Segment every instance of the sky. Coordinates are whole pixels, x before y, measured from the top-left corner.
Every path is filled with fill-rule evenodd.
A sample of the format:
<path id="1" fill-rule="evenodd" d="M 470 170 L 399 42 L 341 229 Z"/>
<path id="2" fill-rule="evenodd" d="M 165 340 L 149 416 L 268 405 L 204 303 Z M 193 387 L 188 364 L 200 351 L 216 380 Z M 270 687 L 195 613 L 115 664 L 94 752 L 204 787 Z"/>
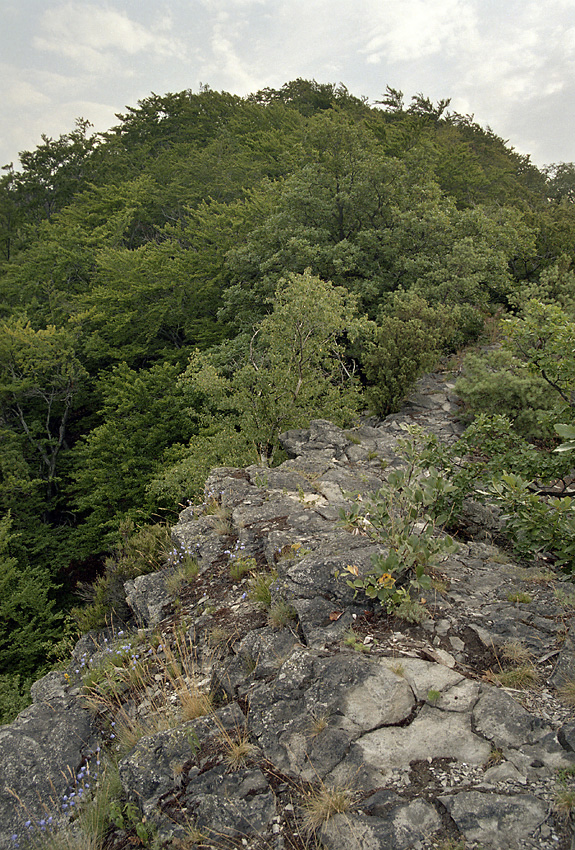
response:
<path id="1" fill-rule="evenodd" d="M 371 104 L 382 98 L 387 85 L 404 92 L 407 105 L 417 92 L 435 101 L 451 97 L 450 110 L 472 115 L 537 165 L 575 161 L 575 0 L 0 0 L 0 165 L 18 162 L 18 152 L 36 148 L 44 134 L 53 139 L 72 130 L 81 116 L 101 132 L 118 123 L 115 116 L 149 95 L 200 89 L 201 84 L 243 96 L 268 86 L 277 88 L 298 77 L 324 83 L 343 83 L 355 96 L 365 96 Z"/>

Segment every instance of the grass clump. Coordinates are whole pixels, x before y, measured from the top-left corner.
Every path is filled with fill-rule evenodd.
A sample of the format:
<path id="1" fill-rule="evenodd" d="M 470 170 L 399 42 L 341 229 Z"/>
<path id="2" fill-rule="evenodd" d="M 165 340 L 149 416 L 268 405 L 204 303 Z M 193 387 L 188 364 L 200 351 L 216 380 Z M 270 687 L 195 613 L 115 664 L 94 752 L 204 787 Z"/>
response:
<path id="1" fill-rule="evenodd" d="M 309 726 L 309 733 L 310 737 L 314 738 L 321 734 L 327 727 L 329 722 L 329 714 L 325 713 L 317 715 L 313 713 L 311 715 L 311 720 Z"/>
<path id="2" fill-rule="evenodd" d="M 358 652 L 371 652 L 371 645 L 365 645 L 360 636 L 356 634 L 352 627 L 345 632 L 343 636 L 343 643 L 347 646 Z"/>
<path id="3" fill-rule="evenodd" d="M 492 747 L 491 751 L 484 765 L 485 769 L 493 767 L 501 763 L 504 759 L 504 754 L 502 749 L 498 747 Z"/>
<path id="4" fill-rule="evenodd" d="M 353 795 L 350 788 L 346 786 L 336 786 L 330 787 L 323 784 L 318 788 L 313 789 L 304 801 L 302 806 L 303 812 L 303 827 L 306 835 L 314 835 L 330 818 L 336 814 L 347 812 L 353 804 Z"/>
<path id="5" fill-rule="evenodd" d="M 220 740 L 223 746 L 224 752 L 224 762 L 229 770 L 237 770 L 242 767 L 256 755 L 258 751 L 258 747 L 249 740 L 249 734 L 247 730 L 238 730 L 234 735 L 223 731 Z"/>
<path id="6" fill-rule="evenodd" d="M 570 819 L 575 809 L 575 788 L 563 783 L 556 788 L 554 796 L 554 802 L 553 806 L 554 810 L 561 819 L 566 820 Z"/>
<path id="7" fill-rule="evenodd" d="M 284 628 L 288 623 L 297 619 L 297 613 L 294 607 L 284 600 L 280 599 L 271 605 L 268 614 L 268 624 L 274 628 Z"/>
<path id="8" fill-rule="evenodd" d="M 522 591 L 512 592 L 513 593 L 508 594 L 507 598 L 510 603 L 528 604 L 532 602 L 532 598 L 530 594 Z"/>
<path id="9" fill-rule="evenodd" d="M 575 680 L 566 680 L 557 690 L 558 699 L 566 705 L 571 707 L 575 706 Z"/>
<path id="10" fill-rule="evenodd" d="M 276 570 L 271 571 L 254 573 L 248 581 L 248 594 L 251 600 L 262 607 L 267 609 L 271 609 L 272 597 L 272 586 L 278 577 Z"/>
<path id="11" fill-rule="evenodd" d="M 540 681 L 540 674 L 533 664 L 529 663 L 525 663 L 513 668 L 502 670 L 497 673 L 490 673 L 488 677 L 490 680 L 504 687 L 519 690 L 527 690 L 537 687 Z"/>
<path id="12" fill-rule="evenodd" d="M 81 633 L 103 628 L 113 619 L 124 621 L 129 618 L 130 612 L 125 599 L 124 583 L 141 575 L 158 571 L 166 562 L 170 541 L 169 528 L 163 524 L 156 524 L 137 528 L 131 519 L 122 523 L 119 532 L 120 538 L 117 548 L 105 561 L 105 572 L 92 584 L 78 584 L 78 595 L 88 604 L 72 608 L 71 615 Z"/>
<path id="13" fill-rule="evenodd" d="M 502 656 L 508 661 L 515 664 L 524 665 L 532 662 L 533 656 L 530 650 L 519 640 L 513 640 L 505 643 L 502 648 Z"/>
<path id="14" fill-rule="evenodd" d="M 243 576 L 256 570 L 257 568 L 256 558 L 240 556 L 231 560 L 229 564 L 230 577 L 235 581 L 240 580 Z"/>

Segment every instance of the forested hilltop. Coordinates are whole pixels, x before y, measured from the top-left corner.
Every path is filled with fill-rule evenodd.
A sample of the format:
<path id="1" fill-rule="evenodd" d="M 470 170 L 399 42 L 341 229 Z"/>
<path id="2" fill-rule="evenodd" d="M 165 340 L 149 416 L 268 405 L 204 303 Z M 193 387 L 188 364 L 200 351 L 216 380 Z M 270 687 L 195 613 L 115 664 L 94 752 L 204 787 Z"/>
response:
<path id="1" fill-rule="evenodd" d="M 208 471 L 215 466 L 279 462 L 278 434 L 322 416 L 344 426 L 365 409 L 381 417 L 396 409 L 419 376 L 449 355 L 502 334 L 504 345 L 486 356 L 469 355 L 460 389 L 476 419 L 469 445 L 481 446 L 483 465 L 499 471 L 500 498 L 515 499 L 514 515 L 551 511 L 545 488 L 568 472 L 569 452 L 552 452 L 573 423 L 575 364 L 575 165 L 560 163 L 540 170 L 489 129 L 419 94 L 407 101 L 391 87 L 374 106 L 341 86 L 298 80 L 242 98 L 208 89 L 150 96 L 125 112 L 109 132 L 95 135 L 83 119 L 67 134 L 22 154 L 19 171 L 6 166 L 0 187 L 0 715 L 7 719 L 25 703 L 28 682 L 56 658 L 64 636 L 122 614 L 123 594 L 115 593 L 118 581 L 161 564 L 169 525 L 185 502 L 199 498 Z M 517 541 L 526 553 L 550 551 L 559 567 L 572 571 L 573 552 L 555 551 L 575 527 L 569 490 L 553 517 L 554 539 L 517 529 Z M 81 590 L 92 604 L 69 616 Z"/>

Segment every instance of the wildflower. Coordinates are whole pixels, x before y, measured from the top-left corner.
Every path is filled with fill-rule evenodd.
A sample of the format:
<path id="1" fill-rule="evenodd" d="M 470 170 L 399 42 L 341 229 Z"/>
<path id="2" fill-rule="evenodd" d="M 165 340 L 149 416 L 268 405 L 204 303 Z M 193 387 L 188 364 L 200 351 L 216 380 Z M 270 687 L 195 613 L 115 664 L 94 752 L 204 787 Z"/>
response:
<path id="1" fill-rule="evenodd" d="M 358 567 L 355 565 L 348 565 L 345 567 L 346 571 L 347 571 L 353 575 L 358 576 L 359 574 Z"/>
<path id="2" fill-rule="evenodd" d="M 391 588 L 395 583 L 396 579 L 389 573 L 385 573 L 377 579 L 378 583 L 383 584 L 384 588 Z"/>

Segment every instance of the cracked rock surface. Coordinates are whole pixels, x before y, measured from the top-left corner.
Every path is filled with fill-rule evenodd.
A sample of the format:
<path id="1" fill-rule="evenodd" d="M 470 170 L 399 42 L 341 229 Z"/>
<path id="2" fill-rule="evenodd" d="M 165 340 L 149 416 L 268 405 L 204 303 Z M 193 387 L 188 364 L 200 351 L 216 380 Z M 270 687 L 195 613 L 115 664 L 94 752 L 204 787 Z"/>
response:
<path id="1" fill-rule="evenodd" d="M 214 517 L 193 507 L 185 509 L 173 531 L 174 545 L 197 558 L 200 574 L 176 596 L 167 578 L 173 568 L 127 583 L 126 592 L 141 634 L 159 633 L 164 644 L 184 633 L 194 651 L 198 687 L 210 695 L 214 706 L 210 714 L 143 736 L 119 764 L 124 793 L 156 827 L 161 847 L 180 847 L 190 823 L 203 832 L 203 846 L 296 850 L 314 846 L 337 850 L 427 850 L 445 843 L 486 850 L 568 850 L 571 846 L 570 821 L 556 809 L 557 788 L 575 783 L 575 717 L 557 698 L 557 687 L 574 677 L 575 645 L 570 634 L 572 612 L 555 597 L 551 584 L 539 581 L 537 565 L 520 563 L 491 541 L 501 532 L 498 516 L 482 506 L 466 505 L 467 538 L 441 566 L 442 584 L 427 601 L 428 618 L 418 626 L 395 619 L 354 594 L 342 576 L 349 564 L 366 571 L 377 545 L 339 524 L 340 512 L 351 505 L 351 493 L 367 494 L 378 488 L 398 462 L 394 449 L 404 424 L 415 422 L 445 441 L 454 441 L 461 432 L 450 373 L 425 377 L 399 414 L 346 431 L 320 419 L 281 438 L 290 458 L 278 468 L 214 469 L 206 484 L 206 504 L 216 504 L 226 516 L 226 529 L 217 528 Z M 78 687 L 53 674 L 37 685 L 36 704 L 0 732 L 0 812 L 8 812 L 7 783 L 17 784 L 15 739 L 29 728 L 43 777 L 54 777 L 64 761 L 75 771 L 96 732 L 82 713 Z M 290 605 L 292 619 L 274 623 L 248 595 L 249 576 L 230 580 L 229 564 L 238 558 L 253 559 L 259 571 L 274 571 L 269 602 Z M 495 682 L 510 642 L 529 653 L 540 680 L 531 690 L 504 689 Z M 306 805 L 325 789 L 339 789 L 348 802 L 315 828 L 315 846 L 306 832 Z M 69 746 L 50 763 L 46 750 L 48 723 L 40 734 L 35 712 L 56 712 L 59 724 L 70 722 Z M 230 742 L 245 745 L 245 758 L 232 763 Z M 146 711 L 127 694 L 124 709 L 135 716 Z M 151 684 L 146 698 L 151 706 L 160 682 Z M 527 589 L 530 603 L 509 601 Z M 0 848 L 10 847 L 7 830 L 0 834 Z"/>

